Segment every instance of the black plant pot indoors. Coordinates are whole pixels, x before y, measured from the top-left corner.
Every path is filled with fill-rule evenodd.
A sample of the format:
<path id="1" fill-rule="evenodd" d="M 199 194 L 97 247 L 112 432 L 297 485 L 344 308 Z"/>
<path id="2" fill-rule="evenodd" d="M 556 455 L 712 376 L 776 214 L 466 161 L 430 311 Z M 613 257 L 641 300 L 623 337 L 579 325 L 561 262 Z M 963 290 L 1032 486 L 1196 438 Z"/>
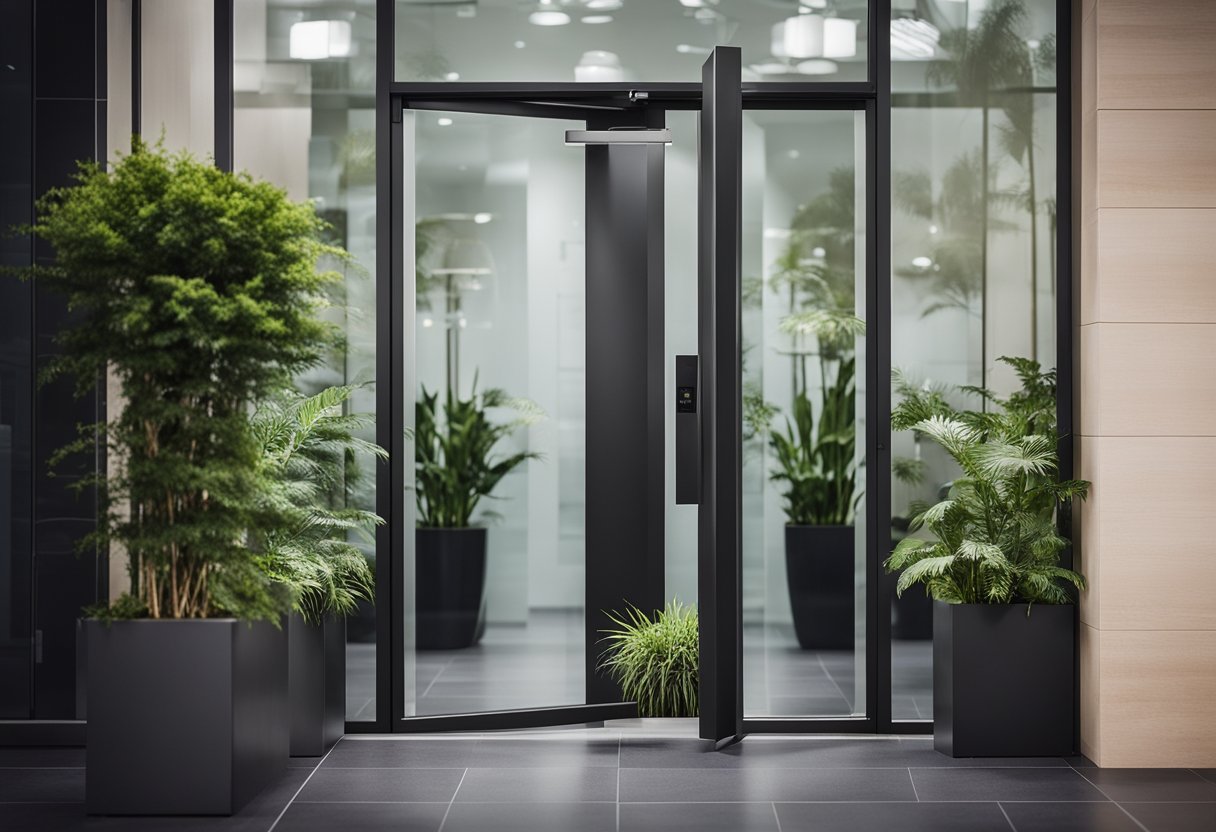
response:
<path id="1" fill-rule="evenodd" d="M 800 647 L 804 649 L 852 649 L 854 645 L 854 574 L 855 570 L 854 526 L 818 526 L 786 525 L 785 530 L 785 544 L 787 580 L 795 632 Z"/>
<path id="2" fill-rule="evenodd" d="M 93 815 L 232 815 L 285 770 L 289 750 L 287 645 L 285 632 L 268 622 L 247 623 L 233 619 L 134 620 L 110 622 L 87 621 L 88 689 L 86 808 Z"/>
<path id="3" fill-rule="evenodd" d="M 291 613 L 287 623 L 290 725 L 290 754 L 294 757 L 322 757 L 342 736 L 345 728 L 346 640 L 346 619 L 332 614 L 319 623 L 309 623 L 298 613 Z"/>
<path id="4" fill-rule="evenodd" d="M 934 745 L 939 752 L 956 757 L 1064 756 L 1074 752 L 1074 672 L 1075 606 L 1035 604 L 1028 610 L 1027 605 L 954 605 L 934 601 L 933 679 Z"/>
<path id="5" fill-rule="evenodd" d="M 485 632 L 487 530 L 483 528 L 417 528 L 416 536 L 416 648 L 422 650 L 461 649 L 475 645 Z"/>

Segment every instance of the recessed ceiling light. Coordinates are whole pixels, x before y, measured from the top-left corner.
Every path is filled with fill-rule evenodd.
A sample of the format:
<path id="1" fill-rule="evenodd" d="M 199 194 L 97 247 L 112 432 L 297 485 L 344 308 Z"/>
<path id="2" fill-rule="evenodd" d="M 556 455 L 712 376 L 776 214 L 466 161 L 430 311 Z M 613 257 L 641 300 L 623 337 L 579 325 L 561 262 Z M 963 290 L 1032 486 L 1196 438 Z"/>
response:
<path id="1" fill-rule="evenodd" d="M 522 40 L 516 40 L 514 43 L 514 47 L 517 49 L 522 49 L 526 47 L 526 42 Z"/>
<path id="2" fill-rule="evenodd" d="M 450 71 L 445 74 L 444 78 L 448 81 L 456 81 L 460 79 L 460 74 L 455 71 Z"/>
<path id="3" fill-rule="evenodd" d="M 448 117 L 440 117 L 437 121 L 437 125 L 444 127 L 453 125 L 453 120 Z"/>
<path id="4" fill-rule="evenodd" d="M 712 50 L 710 48 L 683 43 L 676 45 L 676 51 L 681 54 L 710 54 Z"/>
<path id="5" fill-rule="evenodd" d="M 834 61 L 823 59 L 810 59 L 798 63 L 797 69 L 800 74 L 811 75 L 820 75 L 833 74 L 838 70 L 838 66 Z"/>
<path id="6" fill-rule="evenodd" d="M 558 26 L 570 23 L 570 19 L 569 15 L 561 11 L 534 11 L 529 16 L 529 22 L 538 26 Z"/>
<path id="7" fill-rule="evenodd" d="M 932 259 L 926 256 L 919 256 L 912 259 L 912 265 L 917 268 L 922 269 L 928 269 L 932 264 Z"/>
<path id="8" fill-rule="evenodd" d="M 581 18 L 581 22 L 587 24 L 606 24 L 613 21 L 613 15 L 592 15 Z"/>
<path id="9" fill-rule="evenodd" d="M 350 56 L 352 47 L 351 25 L 347 20 L 314 20 L 292 23 L 289 32 L 289 54 L 291 58 L 303 60 L 317 60 Z"/>
<path id="10" fill-rule="evenodd" d="M 796 149 L 790 149 L 787 154 L 790 159 L 798 159 L 800 156 L 800 151 Z"/>
<path id="11" fill-rule="evenodd" d="M 601 11 L 614 11 L 622 8 L 623 4 L 620 0 L 586 0 L 585 5 L 587 9 Z"/>
<path id="12" fill-rule="evenodd" d="M 826 256 L 826 249 L 822 247 L 815 247 L 812 251 L 812 255 L 818 258 L 822 258 Z"/>
<path id="13" fill-rule="evenodd" d="M 488 212 L 481 212 L 474 214 L 473 220 L 477 224 L 484 224 L 489 223 L 492 219 L 492 214 Z"/>

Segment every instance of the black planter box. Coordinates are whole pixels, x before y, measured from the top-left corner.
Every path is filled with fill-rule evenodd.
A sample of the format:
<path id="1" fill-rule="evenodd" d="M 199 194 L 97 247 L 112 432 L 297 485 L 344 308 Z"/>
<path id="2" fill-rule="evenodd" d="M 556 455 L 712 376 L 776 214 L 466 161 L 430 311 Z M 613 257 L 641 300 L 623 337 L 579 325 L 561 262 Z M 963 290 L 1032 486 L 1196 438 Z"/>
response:
<path id="1" fill-rule="evenodd" d="M 290 727 L 290 755 L 294 757 L 321 757 L 343 736 L 345 725 L 345 668 L 346 632 L 345 619 L 338 616 L 328 616 L 319 624 L 308 623 L 299 613 L 292 613 L 287 620 Z"/>
<path id="2" fill-rule="evenodd" d="M 289 739 L 287 711 L 287 649 L 285 632 L 266 622 L 247 623 L 229 619 L 148 621 L 87 622 L 88 686 L 86 809 L 93 815 L 230 815 L 237 811 L 286 768 Z"/>
<path id="3" fill-rule="evenodd" d="M 804 649 L 829 649 L 852 650 L 855 644 L 854 596 L 855 572 L 854 526 L 818 526 L 786 525 L 785 530 L 785 545 L 787 581 L 795 632 L 800 647 Z"/>
<path id="4" fill-rule="evenodd" d="M 487 531 L 483 528 L 417 528 L 416 533 L 416 647 L 421 650 L 460 649 L 475 645 L 485 632 Z"/>
<path id="5" fill-rule="evenodd" d="M 933 687 L 934 745 L 939 752 L 955 757 L 1059 756 L 1074 753 L 1074 679 L 1075 607 L 1034 604 L 1027 616 L 1027 605 L 952 605 L 934 601 Z"/>

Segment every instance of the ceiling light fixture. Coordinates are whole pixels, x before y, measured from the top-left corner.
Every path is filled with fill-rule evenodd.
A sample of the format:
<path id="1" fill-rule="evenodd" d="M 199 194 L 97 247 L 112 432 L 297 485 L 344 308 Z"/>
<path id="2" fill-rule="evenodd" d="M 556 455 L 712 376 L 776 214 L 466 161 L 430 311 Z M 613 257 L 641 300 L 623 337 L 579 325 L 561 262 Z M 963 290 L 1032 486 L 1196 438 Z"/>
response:
<path id="1" fill-rule="evenodd" d="M 442 127 L 450 126 L 453 124 L 453 120 L 449 117 L 441 117 L 437 119 L 437 124 Z"/>
<path id="2" fill-rule="evenodd" d="M 352 47 L 351 26 L 348 20 L 315 20 L 292 23 L 289 32 L 289 54 L 292 59 L 305 60 L 318 60 L 350 56 Z"/>
<path id="3" fill-rule="evenodd" d="M 611 23 L 614 19 L 612 15 L 603 14 L 605 15 L 592 15 L 581 18 L 581 22 L 585 24 L 597 25 Z"/>
<path id="4" fill-rule="evenodd" d="M 796 67 L 797 71 L 801 74 L 808 75 L 824 75 L 833 74 L 838 71 L 838 65 L 835 61 L 819 58 L 799 62 Z"/>
<path id="5" fill-rule="evenodd" d="M 541 26 L 559 26 L 569 24 L 571 19 L 567 13 L 557 8 L 554 0 L 540 0 L 537 8 L 529 16 L 529 22 L 534 25 Z"/>
<path id="6" fill-rule="evenodd" d="M 591 50 L 584 53 L 575 69 L 575 80 L 581 82 L 619 82 L 625 79 L 619 56 L 615 53 L 603 50 Z"/>
<path id="7" fill-rule="evenodd" d="M 857 21 L 840 18 L 825 18 L 823 26 L 823 46 L 822 57 L 829 58 L 850 58 L 855 56 L 857 52 Z"/>
<path id="8" fill-rule="evenodd" d="M 624 4 L 619 0 L 585 0 L 584 6 L 589 10 L 602 11 L 613 11 L 621 9 Z"/>

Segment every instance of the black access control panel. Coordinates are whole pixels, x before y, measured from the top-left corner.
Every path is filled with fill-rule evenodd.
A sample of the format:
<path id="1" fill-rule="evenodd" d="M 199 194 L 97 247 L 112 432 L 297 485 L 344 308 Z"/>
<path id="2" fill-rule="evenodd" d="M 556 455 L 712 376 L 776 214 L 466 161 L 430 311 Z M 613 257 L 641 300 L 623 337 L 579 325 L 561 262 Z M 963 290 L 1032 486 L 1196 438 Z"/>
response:
<path id="1" fill-rule="evenodd" d="M 699 360 L 697 355 L 677 355 L 675 371 L 676 423 L 675 428 L 676 504 L 700 504 L 700 478 L 701 457 L 700 418 L 698 411 Z"/>

